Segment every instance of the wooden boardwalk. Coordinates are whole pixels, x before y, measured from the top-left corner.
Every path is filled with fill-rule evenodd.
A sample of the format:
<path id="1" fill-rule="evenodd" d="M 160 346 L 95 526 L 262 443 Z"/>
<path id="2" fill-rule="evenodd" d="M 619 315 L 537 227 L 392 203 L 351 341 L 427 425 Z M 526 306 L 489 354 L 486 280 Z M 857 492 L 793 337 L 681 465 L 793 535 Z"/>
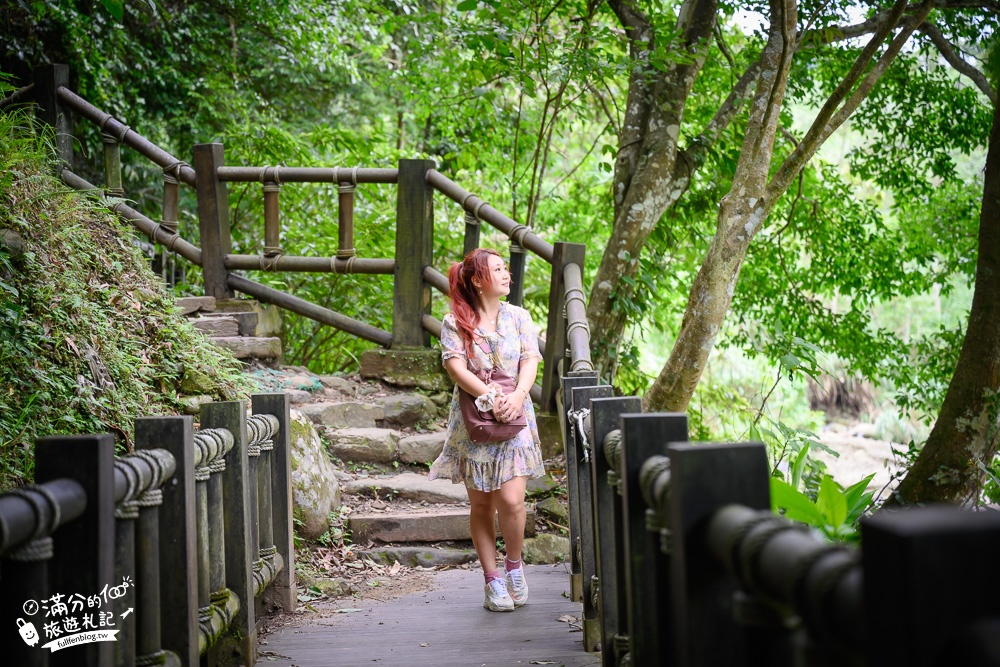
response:
<path id="1" fill-rule="evenodd" d="M 584 653 L 579 619 L 573 625 L 559 618 L 583 616 L 581 605 L 568 600 L 570 580 L 566 565 L 525 567 L 530 587 L 529 603 L 511 613 L 495 613 L 484 610 L 482 576 L 478 571 L 456 570 L 434 572 L 434 589 L 408 595 L 386 602 L 366 602 L 359 612 L 335 614 L 313 620 L 307 619 L 271 632 L 262 650 L 266 652 L 256 664 L 260 667 L 360 667 L 378 665 L 401 667 L 506 667 L 537 664 L 570 667 L 600 665 L 599 655 Z"/>

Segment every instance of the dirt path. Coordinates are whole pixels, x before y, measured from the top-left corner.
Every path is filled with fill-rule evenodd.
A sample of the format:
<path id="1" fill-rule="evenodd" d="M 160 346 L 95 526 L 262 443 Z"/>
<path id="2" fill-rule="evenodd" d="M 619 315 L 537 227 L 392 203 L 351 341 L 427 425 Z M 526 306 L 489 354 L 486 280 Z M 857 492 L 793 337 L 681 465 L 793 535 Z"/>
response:
<path id="1" fill-rule="evenodd" d="M 876 474 L 868 488 L 877 492 L 894 487 L 898 480 L 892 480 L 892 475 L 903 469 L 900 458 L 893 453 L 905 453 L 907 449 L 906 445 L 864 437 L 860 434 L 863 430 L 856 427 L 839 432 L 829 429 L 820 432 L 819 437 L 821 442 L 840 454 L 838 458 L 821 451 L 816 452 L 816 457 L 826 464 L 832 477 L 840 484 L 846 487 L 852 485 L 871 473 Z"/>

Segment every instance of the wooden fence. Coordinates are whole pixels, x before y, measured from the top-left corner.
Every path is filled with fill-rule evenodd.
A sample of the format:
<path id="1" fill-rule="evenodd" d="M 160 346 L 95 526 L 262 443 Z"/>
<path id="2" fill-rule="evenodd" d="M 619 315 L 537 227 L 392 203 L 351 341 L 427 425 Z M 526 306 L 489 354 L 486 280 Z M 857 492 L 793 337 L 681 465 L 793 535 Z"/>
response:
<path id="1" fill-rule="evenodd" d="M 431 160 L 401 160 L 396 168 L 313 168 L 225 165 L 223 144 L 196 144 L 191 165 L 153 144 L 123 122 L 95 107 L 69 88 L 69 69 L 63 65 L 49 65 L 36 69 L 33 84 L 0 101 L 0 107 L 34 101 L 39 119 L 55 128 L 64 182 L 77 189 L 91 190 L 97 187 L 73 172 L 72 119 L 74 115 L 98 126 L 103 140 L 106 194 L 123 198 L 120 147 L 130 147 L 163 170 L 162 220 L 156 222 L 120 201 L 111 208 L 158 245 L 202 268 L 206 295 L 226 299 L 240 292 L 396 351 L 429 347 L 431 334 L 439 337 L 442 323 L 431 315 L 431 289 L 448 294 L 446 276 L 433 266 L 434 196 L 437 192 L 461 206 L 465 216 L 464 253 L 479 246 L 480 224 L 484 221 L 510 238 L 511 292 L 507 301 L 521 306 L 527 251 L 551 265 L 546 335 L 539 341 L 544 360 L 541 381 L 530 394 L 546 413 L 553 411 L 560 373 L 592 370 L 583 280 L 585 244 L 549 243 L 441 174 Z M 248 279 L 236 271 L 315 272 L 394 275 L 392 328 L 390 332 Z M 291 183 L 338 184 L 338 251 L 334 257 L 287 256 L 281 246 L 280 189 Z M 354 192 L 363 184 L 395 184 L 398 192 L 394 258 L 358 258 L 354 244 Z M 227 183 L 260 183 L 264 206 L 264 245 L 259 255 L 232 254 Z M 182 238 L 178 232 L 179 187 L 190 186 L 196 191 L 201 248 Z"/>
<path id="2" fill-rule="evenodd" d="M 915 508 L 883 512 L 863 520 L 861 549 L 828 543 L 816 533 L 772 513 L 769 487 L 770 469 L 765 447 L 761 443 L 690 444 L 684 414 L 642 414 L 640 398 L 616 398 L 592 376 L 564 378 L 561 400 L 564 406 L 571 505 L 579 526 L 574 537 L 574 592 L 584 603 L 584 640 L 587 651 L 602 649 L 602 665 L 674 665 L 678 667 L 825 666 L 915 666 L 1000 665 L 1000 580 L 994 573 L 1000 541 L 1000 513 L 948 507 Z"/>
<path id="3" fill-rule="evenodd" d="M 38 440 L 35 451 L 36 483 L 0 495 L 0 623 L 9 629 L 30 627 L 24 642 L 7 640 L 4 663 L 21 667 L 69 666 L 120 667 L 159 665 L 255 665 L 258 621 L 265 612 L 296 608 L 292 536 L 292 504 L 288 397 L 284 394 L 253 395 L 251 416 L 244 401 L 204 404 L 201 409 L 200 430 L 194 431 L 192 417 L 146 417 L 135 421 L 135 453 L 115 457 L 112 435 L 47 437 Z M 93 641 L 103 631 L 106 640 Z"/>

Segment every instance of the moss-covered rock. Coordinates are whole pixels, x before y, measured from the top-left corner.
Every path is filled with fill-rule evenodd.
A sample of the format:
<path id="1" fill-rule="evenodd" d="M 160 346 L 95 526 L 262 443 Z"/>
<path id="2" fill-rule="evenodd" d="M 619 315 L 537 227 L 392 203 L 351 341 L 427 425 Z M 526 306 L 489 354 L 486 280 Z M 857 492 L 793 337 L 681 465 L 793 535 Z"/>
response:
<path id="1" fill-rule="evenodd" d="M 437 392 L 450 390 L 454 384 L 443 368 L 440 351 L 434 349 L 392 350 L 375 349 L 366 351 L 361 355 L 360 376 L 370 379 L 380 379 L 390 384 L 402 387 L 417 387 L 424 390 Z"/>
<path id="2" fill-rule="evenodd" d="M 290 430 L 291 450 L 293 507 L 293 516 L 296 521 L 296 531 L 305 539 L 317 539 L 329 528 L 329 514 L 340 507 L 341 491 L 333 465 L 312 423 L 298 411 L 292 409 Z"/>

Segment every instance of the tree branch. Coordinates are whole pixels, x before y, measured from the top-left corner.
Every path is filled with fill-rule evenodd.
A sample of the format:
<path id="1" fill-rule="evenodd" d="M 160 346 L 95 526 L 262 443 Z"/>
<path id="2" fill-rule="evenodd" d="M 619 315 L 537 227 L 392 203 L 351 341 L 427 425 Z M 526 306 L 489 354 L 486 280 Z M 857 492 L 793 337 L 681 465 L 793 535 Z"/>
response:
<path id="1" fill-rule="evenodd" d="M 976 86 L 996 105 L 997 99 L 996 92 L 984 74 L 961 57 L 932 21 L 924 21 L 917 29 L 927 35 L 944 58 L 955 70 L 971 79 Z"/>
<path id="2" fill-rule="evenodd" d="M 908 6 L 906 0 L 897 0 L 893 7 L 888 13 L 885 21 L 881 23 L 856 59 L 849 72 L 830 95 L 797 148 L 786 159 L 779 168 L 768 187 L 768 197 L 772 202 L 785 191 L 797 173 L 814 154 L 830 134 L 843 122 L 844 116 L 834 125 L 831 120 L 845 99 L 855 100 L 851 113 L 879 79 L 884 68 L 894 58 L 902 43 L 893 51 L 891 45 L 877 65 L 864 79 L 870 83 L 859 98 L 858 93 L 865 83 L 848 99 L 849 94 L 864 73 L 873 57 L 900 20 Z M 934 0 L 925 0 L 920 9 L 918 24 L 929 12 Z M 911 21 L 909 30 L 905 29 L 900 33 L 908 38 L 914 27 Z"/>

